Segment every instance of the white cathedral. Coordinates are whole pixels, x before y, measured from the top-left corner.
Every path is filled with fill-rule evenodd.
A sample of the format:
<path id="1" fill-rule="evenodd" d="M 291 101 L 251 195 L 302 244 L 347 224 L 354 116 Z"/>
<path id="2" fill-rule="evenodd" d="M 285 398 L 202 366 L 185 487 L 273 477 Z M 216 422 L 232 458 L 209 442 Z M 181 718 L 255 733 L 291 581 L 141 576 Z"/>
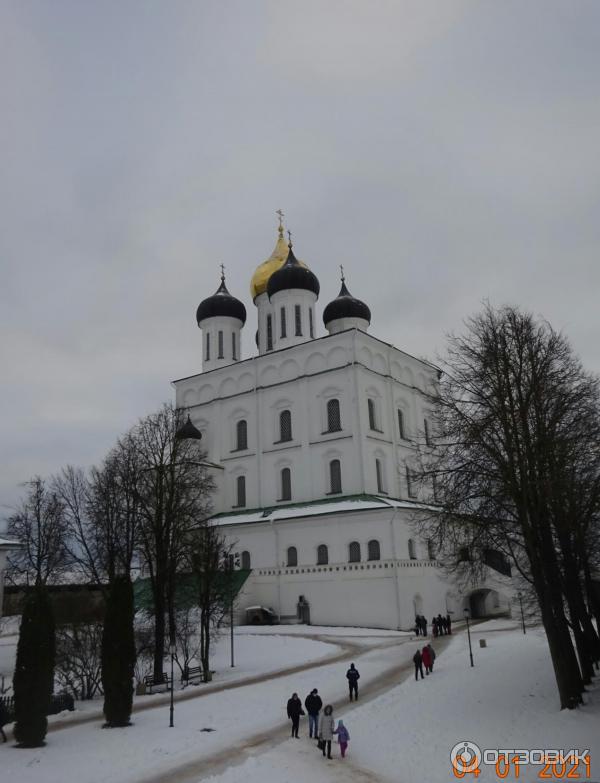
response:
<path id="1" fill-rule="evenodd" d="M 186 411 L 201 434 L 215 477 L 214 519 L 240 556 L 242 568 L 251 570 L 237 601 L 242 622 L 248 607 L 269 607 L 281 622 L 292 622 L 300 613 L 313 624 L 411 629 L 416 615 L 450 614 L 457 621 L 467 606 L 475 617 L 509 611 L 510 579 L 489 567 L 486 582 L 461 591 L 443 572 L 431 545 L 414 531 L 420 510 L 431 509 L 432 490 L 415 482 L 414 437 L 429 437 L 432 398 L 437 394 L 439 369 L 369 334 L 371 315 L 368 305 L 351 295 L 343 278 L 340 292 L 323 310 L 324 336 L 318 334 L 317 304 L 321 288 L 317 276 L 295 256 L 291 241 L 286 243 L 280 215 L 277 243 L 270 257 L 255 270 L 250 287 L 258 318 L 257 355 L 244 359 L 241 354 L 241 332 L 246 322 L 246 308 L 226 287 L 224 274 L 217 292 L 200 303 L 196 316 L 202 335 L 202 372 L 174 382 L 177 407 Z"/>

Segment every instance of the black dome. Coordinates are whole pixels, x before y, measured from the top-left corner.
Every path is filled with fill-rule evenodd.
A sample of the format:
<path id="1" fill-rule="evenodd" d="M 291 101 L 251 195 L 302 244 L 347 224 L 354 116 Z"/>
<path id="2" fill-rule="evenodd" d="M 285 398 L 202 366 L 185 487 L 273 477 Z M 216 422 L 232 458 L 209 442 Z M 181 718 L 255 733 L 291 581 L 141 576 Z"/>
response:
<path id="1" fill-rule="evenodd" d="M 349 292 L 343 279 L 341 288 L 337 298 L 330 302 L 326 307 L 323 314 L 323 320 L 325 325 L 335 320 L 343 318 L 359 318 L 365 320 L 370 324 L 371 318 L 371 312 L 368 306 L 361 300 L 354 298 Z"/>
<path id="2" fill-rule="evenodd" d="M 298 289 L 312 291 L 317 296 L 319 295 L 320 287 L 319 281 L 312 271 L 300 264 L 294 255 L 291 244 L 290 243 L 288 256 L 285 264 L 273 273 L 269 279 L 267 286 L 267 292 L 270 299 L 276 293 L 283 290 Z"/>
<path id="3" fill-rule="evenodd" d="M 244 304 L 229 293 L 226 287 L 224 277 L 222 277 L 221 283 L 214 295 L 203 300 L 197 308 L 196 317 L 199 326 L 204 319 L 212 317 L 223 316 L 235 318 L 239 319 L 244 324 L 246 320 L 246 310 Z"/>

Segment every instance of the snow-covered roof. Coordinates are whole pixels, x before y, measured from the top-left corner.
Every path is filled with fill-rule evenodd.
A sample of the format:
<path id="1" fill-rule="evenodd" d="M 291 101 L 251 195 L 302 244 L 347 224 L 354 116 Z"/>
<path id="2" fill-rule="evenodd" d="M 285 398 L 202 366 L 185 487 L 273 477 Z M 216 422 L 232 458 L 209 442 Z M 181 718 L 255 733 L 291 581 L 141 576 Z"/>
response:
<path id="1" fill-rule="evenodd" d="M 341 499 L 337 501 L 329 501 L 294 504 L 273 508 L 259 509 L 243 513 L 222 514 L 212 518 L 211 523 L 219 525 L 233 525 L 263 523 L 268 523 L 281 520 L 356 512 L 402 508 L 413 510 L 425 509 L 429 510 L 434 507 L 412 502 L 395 500 L 378 496 L 360 496 L 358 497 Z"/>
<path id="2" fill-rule="evenodd" d="M 14 540 L 5 539 L 0 537 L 0 549 L 7 549 L 20 548 L 21 544 L 18 541 Z"/>

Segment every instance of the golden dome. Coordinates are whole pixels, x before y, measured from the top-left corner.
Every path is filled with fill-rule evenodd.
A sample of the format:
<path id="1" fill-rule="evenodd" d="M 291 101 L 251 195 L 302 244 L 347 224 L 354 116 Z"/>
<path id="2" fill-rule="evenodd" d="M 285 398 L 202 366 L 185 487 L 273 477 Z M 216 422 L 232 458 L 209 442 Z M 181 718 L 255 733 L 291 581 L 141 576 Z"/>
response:
<path id="1" fill-rule="evenodd" d="M 270 257 L 257 267 L 252 277 L 250 287 L 251 295 L 254 301 L 260 294 L 266 292 L 268 281 L 272 274 L 280 268 L 285 262 L 287 258 L 289 250 L 288 245 L 284 240 L 283 231 L 281 224 L 278 230 L 279 233 L 276 245 Z M 303 261 L 298 261 L 302 266 L 306 267 Z"/>

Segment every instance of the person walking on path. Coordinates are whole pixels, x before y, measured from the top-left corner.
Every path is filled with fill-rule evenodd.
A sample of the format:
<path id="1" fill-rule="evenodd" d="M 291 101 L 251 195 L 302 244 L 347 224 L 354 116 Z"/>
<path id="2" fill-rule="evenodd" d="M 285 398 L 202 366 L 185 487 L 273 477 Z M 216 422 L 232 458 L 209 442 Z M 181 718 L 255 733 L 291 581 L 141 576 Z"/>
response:
<path id="1" fill-rule="evenodd" d="M 333 716 L 333 709 L 332 705 L 326 705 L 319 722 L 319 739 L 322 745 L 322 750 L 323 756 L 327 755 L 328 760 L 332 758 L 331 753 L 331 744 L 335 728 L 335 722 Z"/>
<path id="2" fill-rule="evenodd" d="M 438 614 L 437 620 L 439 633 L 440 635 L 444 635 L 445 631 L 443 621 L 441 614 Z"/>
<path id="3" fill-rule="evenodd" d="M 315 687 L 305 699 L 305 707 L 308 714 L 309 728 L 309 738 L 318 738 L 318 730 L 319 714 L 322 707 L 322 701 L 318 693 L 318 691 Z"/>
<path id="4" fill-rule="evenodd" d="M 421 679 L 424 679 L 421 650 L 417 649 L 417 650 L 413 657 L 413 661 L 415 666 L 415 680 L 418 681 L 418 674 L 420 671 Z"/>
<path id="5" fill-rule="evenodd" d="M 421 628 L 422 634 L 423 636 L 427 636 L 427 620 L 425 616 L 421 616 Z"/>
<path id="6" fill-rule="evenodd" d="M 346 676 L 348 680 L 350 701 L 354 700 L 353 699 L 353 693 L 356 701 L 358 698 L 358 680 L 360 677 L 358 670 L 356 670 L 354 663 L 351 663 L 350 667 L 347 672 Z"/>
<path id="7" fill-rule="evenodd" d="M 299 739 L 298 735 L 299 723 L 301 715 L 306 715 L 302 707 L 302 703 L 297 693 L 293 693 L 291 698 L 287 701 L 287 713 L 288 717 L 292 722 L 292 731 L 291 736 Z"/>
<path id="8" fill-rule="evenodd" d="M 450 636 L 451 634 L 451 619 L 450 614 L 447 614 L 446 618 L 447 626 L 447 631 Z"/>
<path id="9" fill-rule="evenodd" d="M 3 701 L 0 699 L 0 734 L 5 744 L 7 742 L 7 738 L 3 728 L 5 724 L 9 722 L 9 718 L 8 711 L 5 706 Z"/>
<path id="10" fill-rule="evenodd" d="M 338 742 L 340 746 L 341 757 L 345 758 L 347 748 L 350 737 L 348 730 L 341 719 L 338 721 L 338 725 L 334 732 L 337 734 Z"/>
<path id="11" fill-rule="evenodd" d="M 430 659 L 430 670 L 432 673 L 433 669 L 433 665 L 436 658 L 436 654 L 430 642 L 427 646 L 427 647 L 429 651 Z"/>
<path id="12" fill-rule="evenodd" d="M 422 659 L 422 663 L 425 668 L 426 675 L 429 675 L 432 669 L 432 663 L 429 648 L 426 644 L 422 649 L 421 655 Z"/>

